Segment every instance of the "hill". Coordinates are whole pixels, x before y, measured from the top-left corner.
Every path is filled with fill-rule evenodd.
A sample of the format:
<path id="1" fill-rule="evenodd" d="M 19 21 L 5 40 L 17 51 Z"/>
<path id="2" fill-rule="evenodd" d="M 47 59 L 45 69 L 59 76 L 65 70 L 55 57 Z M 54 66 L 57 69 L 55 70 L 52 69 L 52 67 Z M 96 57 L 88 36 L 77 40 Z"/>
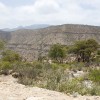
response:
<path id="1" fill-rule="evenodd" d="M 7 32 L 0 30 L 0 39 L 5 41 L 9 41 L 11 39 L 11 35 L 10 32 Z"/>
<path id="2" fill-rule="evenodd" d="M 37 59 L 40 55 L 44 55 L 43 56 L 48 53 L 47 52 L 49 48 L 52 44 L 61 43 L 63 45 L 70 45 L 74 43 L 76 41 L 80 40 L 84 40 L 92 38 L 96 40 L 100 45 L 100 27 L 98 26 L 81 25 L 65 24 L 66 25 L 51 26 L 46 28 L 40 29 L 30 30 L 32 29 L 22 29 L 15 31 L 10 32 L 10 33 L 8 32 L 5 36 L 2 36 L 2 35 L 3 31 L 0 34 L 0 38 L 1 36 L 4 37 L 2 38 L 8 41 L 8 43 L 7 47 L 10 47 L 8 48 L 13 49 L 19 52 L 24 57 L 28 60 L 30 60 Z"/>
<path id="3" fill-rule="evenodd" d="M 21 26 L 14 28 L 5 28 L 0 30 L 5 31 L 10 31 L 8 32 L 15 31 L 21 29 L 39 29 L 49 27 L 51 25 L 45 24 L 35 24 L 33 25 L 25 26 Z"/>

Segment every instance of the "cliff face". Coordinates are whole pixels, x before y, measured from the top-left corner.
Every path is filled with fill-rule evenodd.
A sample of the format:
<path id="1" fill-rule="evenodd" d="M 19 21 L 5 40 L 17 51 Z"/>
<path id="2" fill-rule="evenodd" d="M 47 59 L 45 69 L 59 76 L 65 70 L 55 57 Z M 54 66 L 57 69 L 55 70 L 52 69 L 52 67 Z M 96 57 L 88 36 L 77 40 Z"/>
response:
<path id="1" fill-rule="evenodd" d="M 52 44 L 61 43 L 63 45 L 70 45 L 74 43 L 76 41 L 80 40 L 84 40 L 92 38 L 96 40 L 96 41 L 100 43 L 100 27 L 96 26 L 80 25 L 72 25 L 68 24 L 70 25 L 66 25 L 52 26 L 47 28 L 35 30 L 20 30 L 14 31 L 10 33 L 6 33 L 6 35 L 4 36 L 2 36 L 2 32 L 0 33 L 0 37 L 8 41 L 8 43 L 7 47 L 10 47 L 8 48 L 13 49 L 17 51 L 24 57 L 29 60 L 36 59 L 41 55 L 42 55 L 46 54 L 49 48 Z"/>

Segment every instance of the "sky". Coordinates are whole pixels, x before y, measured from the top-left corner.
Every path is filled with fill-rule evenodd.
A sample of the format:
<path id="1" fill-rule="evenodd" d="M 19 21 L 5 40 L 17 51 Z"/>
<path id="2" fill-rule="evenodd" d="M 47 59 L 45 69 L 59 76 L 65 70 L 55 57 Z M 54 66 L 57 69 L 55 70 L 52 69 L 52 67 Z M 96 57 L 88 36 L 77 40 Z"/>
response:
<path id="1" fill-rule="evenodd" d="M 19 26 L 26 26 L 36 24 L 48 24 L 52 25 L 69 24 L 78 24 L 93 25 L 100 26 L 100 0 L 0 0 L 0 28 L 13 28 Z"/>

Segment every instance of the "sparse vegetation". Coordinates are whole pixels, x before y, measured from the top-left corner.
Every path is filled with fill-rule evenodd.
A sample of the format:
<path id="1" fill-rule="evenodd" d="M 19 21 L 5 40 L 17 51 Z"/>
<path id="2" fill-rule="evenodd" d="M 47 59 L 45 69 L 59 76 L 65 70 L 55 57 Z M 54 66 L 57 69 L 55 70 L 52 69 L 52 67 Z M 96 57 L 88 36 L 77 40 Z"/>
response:
<path id="1" fill-rule="evenodd" d="M 3 51 L 2 54 L 2 60 L 4 61 L 13 62 L 11 63 L 18 61 L 20 62 L 21 60 L 21 58 L 18 53 L 15 52 L 11 50 L 5 50 L 7 51 Z"/>
<path id="2" fill-rule="evenodd" d="M 99 88 L 100 88 L 99 84 L 96 84 L 97 81 L 93 83 L 93 87 L 91 88 L 89 88 L 84 85 L 84 81 L 88 79 L 89 81 L 89 77 L 87 75 L 87 79 L 85 75 L 82 79 L 81 75 L 79 78 L 75 78 L 71 76 L 69 76 L 69 74 L 67 70 L 69 70 L 69 68 L 67 67 L 63 67 L 58 65 L 60 64 L 55 65 L 57 64 L 41 63 L 36 62 L 34 63 L 30 63 L 32 64 L 26 63 L 22 63 L 19 67 L 19 64 L 16 69 L 15 67 L 15 71 L 20 74 L 19 78 L 19 82 L 26 85 L 38 86 L 39 87 L 48 89 L 62 92 L 67 93 L 73 94 L 71 93 L 76 92 L 77 92 L 82 95 L 90 94 L 91 95 L 100 95 L 100 91 Z M 68 65 L 66 64 L 66 66 L 70 66 Z M 72 77 L 72 79 L 69 78 Z"/>
<path id="3" fill-rule="evenodd" d="M 90 80 L 92 80 L 92 81 L 97 83 L 100 84 L 100 69 L 94 69 L 90 71 L 89 76 Z"/>
<path id="4" fill-rule="evenodd" d="M 0 49 L 1 51 L 4 47 L 4 41 L 1 41 L 0 39 Z"/>
<path id="5" fill-rule="evenodd" d="M 66 47 L 59 45 L 61 44 L 56 44 L 52 46 L 49 52 L 49 56 L 53 61 L 52 63 L 46 62 L 41 61 L 40 63 L 39 61 L 33 62 L 23 62 L 21 57 L 20 56 L 20 55 L 13 51 L 9 50 L 3 50 L 1 54 L 2 54 L 2 56 L 0 60 L 0 74 L 3 74 L 8 75 L 10 70 L 12 70 L 14 76 L 15 73 L 20 83 L 27 85 L 36 86 L 52 90 L 60 91 L 61 92 L 73 94 L 75 92 L 77 92 L 82 95 L 88 95 L 86 94 L 93 95 L 100 95 L 100 67 L 97 69 L 96 65 L 95 67 L 88 66 L 90 67 L 86 67 L 86 62 L 94 62 L 99 63 L 99 55 L 98 44 L 96 41 L 89 39 L 91 40 L 77 42 L 75 45 L 70 48 L 69 46 L 69 52 L 72 53 L 76 54 L 77 57 L 81 56 L 80 57 L 80 60 L 78 63 L 76 60 L 72 62 L 62 63 L 64 59 L 66 56 Z M 85 75 L 76 77 L 75 78 L 74 73 L 77 74 L 77 71 L 81 71 L 85 73 Z M 92 81 L 92 83 L 87 83 L 91 86 L 89 87 L 83 83 L 85 82 Z M 76 59 L 78 59 L 79 61 L 79 58 Z M 98 56 L 98 60 L 97 58 Z"/>

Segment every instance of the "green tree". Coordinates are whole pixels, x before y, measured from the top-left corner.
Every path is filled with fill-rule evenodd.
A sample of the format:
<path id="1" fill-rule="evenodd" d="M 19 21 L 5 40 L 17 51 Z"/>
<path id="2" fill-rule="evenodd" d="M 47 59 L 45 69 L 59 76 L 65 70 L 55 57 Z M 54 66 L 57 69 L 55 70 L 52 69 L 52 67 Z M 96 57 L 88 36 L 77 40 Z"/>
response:
<path id="1" fill-rule="evenodd" d="M 7 51 L 2 52 L 2 57 L 3 55 L 2 60 L 5 61 L 13 62 L 17 61 L 21 61 L 21 57 L 19 56 L 20 55 L 15 52 L 10 50 L 5 50 Z"/>
<path id="2" fill-rule="evenodd" d="M 76 42 L 69 50 L 70 53 L 73 53 L 77 55 L 77 59 L 79 63 L 79 61 L 86 62 L 90 62 L 95 54 L 95 53 L 98 49 L 98 44 L 95 40 L 91 39 L 87 40 L 84 40 Z"/>
<path id="3" fill-rule="evenodd" d="M 51 46 L 49 53 L 49 57 L 53 59 L 53 60 L 57 60 L 56 61 L 61 63 L 62 61 L 63 63 L 63 60 L 66 56 L 66 50 L 62 45 L 58 44 L 53 44 L 55 45 Z"/>

